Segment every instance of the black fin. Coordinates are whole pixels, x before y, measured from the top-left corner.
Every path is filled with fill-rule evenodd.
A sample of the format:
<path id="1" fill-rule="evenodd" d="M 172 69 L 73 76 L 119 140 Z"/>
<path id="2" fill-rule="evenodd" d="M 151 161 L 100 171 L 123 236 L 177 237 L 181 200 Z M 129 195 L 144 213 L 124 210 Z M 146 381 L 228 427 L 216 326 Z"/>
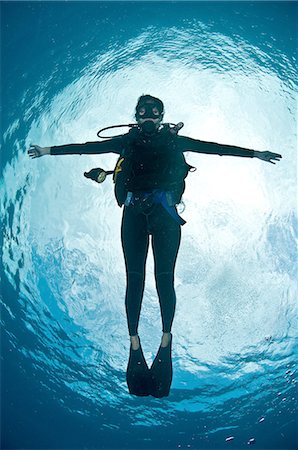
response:
<path id="1" fill-rule="evenodd" d="M 165 397 L 169 395 L 172 379 L 173 372 L 172 367 L 172 334 L 170 341 L 167 347 L 160 347 L 158 352 L 153 362 L 152 366 L 150 370 L 151 378 L 151 395 L 158 398 Z"/>
<path id="2" fill-rule="evenodd" d="M 130 346 L 130 355 L 126 375 L 126 379 L 129 391 L 130 394 L 138 396 L 146 396 L 150 395 L 150 384 L 151 386 L 150 372 L 143 354 L 142 348 L 140 343 L 138 350 L 134 350 Z"/>

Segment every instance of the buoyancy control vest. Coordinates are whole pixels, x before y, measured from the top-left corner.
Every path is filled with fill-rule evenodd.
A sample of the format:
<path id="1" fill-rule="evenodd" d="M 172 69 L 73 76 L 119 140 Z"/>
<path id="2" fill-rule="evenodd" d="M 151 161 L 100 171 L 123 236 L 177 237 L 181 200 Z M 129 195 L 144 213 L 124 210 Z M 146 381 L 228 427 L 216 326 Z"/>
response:
<path id="1" fill-rule="evenodd" d="M 193 167 L 186 163 L 183 153 L 178 149 L 177 140 L 177 134 L 172 132 L 169 126 L 163 126 L 160 130 L 152 135 L 145 135 L 136 128 L 132 128 L 122 139 L 123 150 L 116 164 L 113 178 L 115 185 L 115 194 L 118 205 L 121 206 L 125 203 L 128 192 L 136 193 L 149 192 L 156 190 L 170 192 L 172 196 L 173 204 L 179 204 L 185 188 L 185 179 L 189 172 Z"/>

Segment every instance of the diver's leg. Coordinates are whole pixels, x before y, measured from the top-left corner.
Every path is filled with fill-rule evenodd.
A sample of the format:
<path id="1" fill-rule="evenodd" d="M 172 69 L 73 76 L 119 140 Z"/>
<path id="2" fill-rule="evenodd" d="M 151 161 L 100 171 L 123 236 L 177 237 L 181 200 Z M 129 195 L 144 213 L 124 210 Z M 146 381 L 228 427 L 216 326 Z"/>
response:
<path id="1" fill-rule="evenodd" d="M 160 204 L 151 220 L 152 240 L 155 268 L 155 276 L 160 305 L 162 319 L 163 331 L 162 341 L 157 354 L 153 362 L 150 370 L 151 378 L 151 387 L 150 392 L 152 396 L 159 398 L 164 397 L 169 395 L 172 381 L 173 370 L 172 365 L 172 340 L 171 329 L 175 313 L 176 297 L 174 287 L 174 271 L 181 238 L 181 231 L 180 226 L 165 210 Z"/>
<path id="2" fill-rule="evenodd" d="M 179 224 L 160 206 L 155 215 L 152 219 L 152 243 L 155 267 L 155 277 L 161 312 L 163 331 L 163 335 L 159 349 L 150 369 L 151 379 L 151 387 L 150 392 L 153 397 L 166 397 L 169 395 L 172 382 L 173 373 L 172 358 L 172 337 L 171 330 L 175 312 L 176 302 L 176 296 L 174 286 L 174 271 L 181 238 L 181 229 Z"/>
<path id="3" fill-rule="evenodd" d="M 147 225 L 146 218 L 142 215 L 135 215 L 129 208 L 125 208 L 123 215 L 121 234 L 126 267 L 127 280 L 126 295 L 125 300 L 128 326 L 131 342 L 130 353 L 126 373 L 126 377 L 129 393 L 138 396 L 147 396 L 150 394 L 151 380 L 150 373 L 144 356 L 139 338 L 137 334 L 139 319 L 144 288 L 145 274 L 145 266 L 148 249 L 149 236 L 147 232 Z"/>
<path id="4" fill-rule="evenodd" d="M 127 283 L 126 290 L 125 302 L 128 326 L 130 336 L 133 349 L 137 350 L 139 346 L 139 340 L 137 334 L 143 294 L 144 290 L 145 276 L 145 267 L 148 250 L 149 238 L 146 219 L 142 214 L 136 215 L 128 208 L 124 208 L 121 231 L 121 236 L 126 268 Z"/>
<path id="5" fill-rule="evenodd" d="M 160 304 L 163 328 L 162 347 L 167 346 L 171 339 L 171 334 L 170 334 L 175 312 L 176 298 L 174 287 L 174 270 L 181 239 L 181 226 L 160 206 L 158 219 L 154 220 L 152 239 L 153 252 L 155 265 L 155 277 L 157 290 Z"/>

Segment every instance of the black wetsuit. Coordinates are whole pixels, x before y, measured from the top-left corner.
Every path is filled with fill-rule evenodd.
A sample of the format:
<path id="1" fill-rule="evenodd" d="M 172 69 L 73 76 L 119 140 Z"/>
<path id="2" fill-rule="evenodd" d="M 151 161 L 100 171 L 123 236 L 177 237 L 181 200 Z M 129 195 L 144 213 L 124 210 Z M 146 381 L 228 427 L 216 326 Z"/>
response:
<path id="1" fill-rule="evenodd" d="M 127 280 L 126 295 L 125 301 L 129 333 L 131 336 L 137 334 L 140 313 L 145 281 L 145 266 L 149 244 L 149 238 L 151 234 L 155 268 L 155 277 L 162 318 L 163 332 L 170 332 L 174 316 L 176 300 L 174 285 L 174 270 L 181 237 L 181 226 L 164 208 L 161 204 L 154 204 L 148 209 L 136 215 L 130 206 L 124 206 L 121 231 L 122 245 L 125 259 Z M 201 141 L 182 136 L 176 136 L 176 151 L 183 152 L 190 151 L 199 153 L 248 157 L 254 157 L 253 150 Z M 51 154 L 55 155 L 70 154 L 93 154 L 114 153 L 119 155 L 123 153 L 123 147 L 126 141 L 125 137 L 118 137 L 100 142 L 90 142 L 83 144 L 72 144 L 55 147 L 51 147 Z"/>

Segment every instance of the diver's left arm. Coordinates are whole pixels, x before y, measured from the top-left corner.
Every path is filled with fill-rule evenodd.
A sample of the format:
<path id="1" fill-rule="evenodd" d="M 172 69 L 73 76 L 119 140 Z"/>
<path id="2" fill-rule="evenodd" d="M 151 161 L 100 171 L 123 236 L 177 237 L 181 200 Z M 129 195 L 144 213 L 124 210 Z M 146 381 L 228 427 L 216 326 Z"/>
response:
<path id="1" fill-rule="evenodd" d="M 266 151 L 262 152 L 240 147 L 230 145 L 226 145 L 210 142 L 202 141 L 183 136 L 177 136 L 178 140 L 178 146 L 182 152 L 190 151 L 199 153 L 223 155 L 236 156 L 244 157 L 257 158 L 274 164 L 276 163 L 272 161 L 278 161 L 283 157 L 279 154 Z"/>

